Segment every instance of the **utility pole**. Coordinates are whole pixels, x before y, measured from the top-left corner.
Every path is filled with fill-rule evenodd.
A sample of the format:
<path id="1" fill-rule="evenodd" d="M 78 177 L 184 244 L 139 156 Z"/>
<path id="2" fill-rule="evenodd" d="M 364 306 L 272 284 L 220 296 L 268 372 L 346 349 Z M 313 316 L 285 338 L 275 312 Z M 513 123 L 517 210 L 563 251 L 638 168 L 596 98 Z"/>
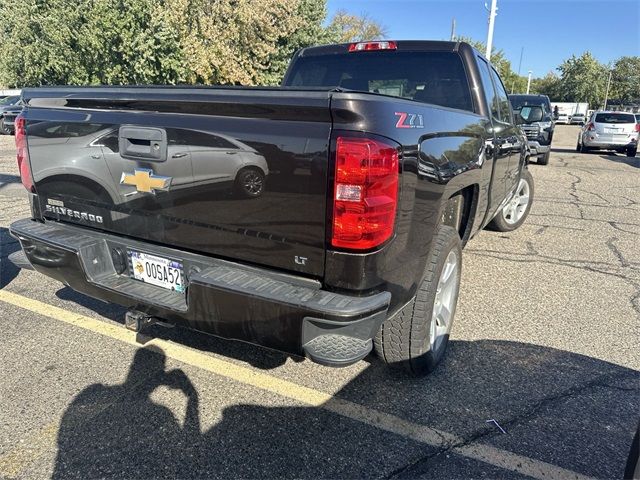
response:
<path id="1" fill-rule="evenodd" d="M 521 52 L 519 60 L 518 69 L 517 73 L 519 77 L 520 76 L 522 60 L 523 59 L 523 55 L 524 47 L 521 47 Z"/>
<path id="2" fill-rule="evenodd" d="M 490 60 L 493 40 L 493 36 L 495 20 L 495 16 L 497 15 L 497 0 L 491 0 L 491 6 L 489 12 L 489 22 L 487 39 L 486 46 L 486 51 L 485 55 L 488 60 Z M 487 6 L 485 2 L 485 7 Z"/>
<path id="3" fill-rule="evenodd" d="M 519 79 L 520 75 L 520 74 L 523 56 L 524 47 L 521 47 L 521 52 L 519 61 L 517 75 Z M 515 93 L 514 92 L 515 84 L 515 78 L 512 82 L 511 94 Z"/>
<path id="4" fill-rule="evenodd" d="M 456 25 L 456 21 L 455 17 L 453 18 L 452 19 L 451 32 L 451 36 L 450 40 L 454 42 L 456 38 L 455 33 Z"/>
<path id="5" fill-rule="evenodd" d="M 530 69 L 528 72 L 528 80 L 526 94 L 529 94 L 530 92 L 530 88 L 532 76 L 532 72 Z"/>
<path id="6" fill-rule="evenodd" d="M 604 110 L 607 110 L 607 105 L 609 93 L 610 86 L 612 75 L 612 69 L 609 70 L 609 75 L 607 85 L 605 97 L 604 108 Z"/>

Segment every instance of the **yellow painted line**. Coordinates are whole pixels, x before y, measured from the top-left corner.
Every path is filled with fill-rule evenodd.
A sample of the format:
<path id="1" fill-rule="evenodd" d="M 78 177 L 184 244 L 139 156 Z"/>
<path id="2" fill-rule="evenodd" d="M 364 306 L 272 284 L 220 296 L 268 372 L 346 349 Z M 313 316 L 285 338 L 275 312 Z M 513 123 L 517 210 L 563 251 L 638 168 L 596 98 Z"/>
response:
<path id="1" fill-rule="evenodd" d="M 187 347 L 152 337 L 144 346 L 154 345 L 162 349 L 167 357 L 223 377 L 311 406 L 322 408 L 342 416 L 421 443 L 438 448 L 462 443 L 463 439 L 455 435 L 412 422 L 408 420 L 349 401 L 337 398 L 329 394 L 219 359 Z M 590 477 L 544 462 L 487 445 L 476 443 L 453 448 L 451 452 L 541 480 L 562 479 L 586 480 Z M 140 348 L 140 344 L 136 339 L 136 334 L 122 327 L 82 315 L 4 290 L 0 290 L 0 301 Z M 18 449 L 0 457 L 0 476 L 15 477 L 33 460 L 33 456 L 24 455 L 24 449 Z M 49 434 L 49 425 L 42 431 L 42 438 L 50 444 L 48 448 L 55 448 L 55 435 Z"/>

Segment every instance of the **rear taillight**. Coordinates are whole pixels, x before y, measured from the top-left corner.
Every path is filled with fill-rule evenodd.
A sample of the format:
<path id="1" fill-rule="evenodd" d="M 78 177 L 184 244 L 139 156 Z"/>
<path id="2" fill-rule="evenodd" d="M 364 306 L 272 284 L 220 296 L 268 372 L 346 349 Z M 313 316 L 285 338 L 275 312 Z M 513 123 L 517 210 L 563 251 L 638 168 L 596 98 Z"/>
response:
<path id="1" fill-rule="evenodd" d="M 591 123 L 587 124 L 586 130 L 589 131 L 594 131 L 595 129 L 595 128 L 594 124 L 590 122 Z"/>
<path id="2" fill-rule="evenodd" d="M 397 43 L 394 41 L 370 41 L 366 42 L 353 43 L 349 45 L 349 52 L 369 51 L 382 50 L 397 50 Z"/>
<path id="3" fill-rule="evenodd" d="M 336 157 L 333 204 L 333 223 L 331 244 L 335 247 L 357 250 L 366 250 L 379 246 L 393 235 L 398 195 L 399 165 L 397 146 L 369 138 L 353 137 L 338 137 L 336 143 Z"/>
<path id="4" fill-rule="evenodd" d="M 31 192 L 33 191 L 33 182 L 30 167 L 29 157 L 27 145 L 26 130 L 26 119 L 20 114 L 15 121 L 15 140 L 17 152 L 17 161 L 22 183 L 27 190 Z"/>

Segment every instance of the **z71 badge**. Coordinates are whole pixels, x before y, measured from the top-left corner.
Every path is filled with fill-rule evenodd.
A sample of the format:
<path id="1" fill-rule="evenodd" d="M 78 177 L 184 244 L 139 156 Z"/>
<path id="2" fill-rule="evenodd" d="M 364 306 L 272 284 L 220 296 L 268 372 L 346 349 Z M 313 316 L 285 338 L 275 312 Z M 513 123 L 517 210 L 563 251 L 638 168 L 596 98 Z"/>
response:
<path id="1" fill-rule="evenodd" d="M 395 112 L 395 115 L 399 117 L 396 124 L 396 128 L 424 128 L 423 117 L 421 114 L 416 114 L 404 112 Z"/>

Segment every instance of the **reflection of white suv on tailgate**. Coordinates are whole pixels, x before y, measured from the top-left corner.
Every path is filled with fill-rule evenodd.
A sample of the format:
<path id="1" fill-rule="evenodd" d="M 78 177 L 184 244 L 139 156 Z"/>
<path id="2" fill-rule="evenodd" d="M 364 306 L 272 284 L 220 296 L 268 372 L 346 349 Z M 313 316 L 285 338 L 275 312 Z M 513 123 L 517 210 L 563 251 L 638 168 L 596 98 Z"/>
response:
<path id="1" fill-rule="evenodd" d="M 621 112 L 597 111 L 592 116 L 590 120 L 582 128 L 578 137 L 576 151 L 585 152 L 592 149 L 610 150 L 614 150 L 620 153 L 626 153 L 630 157 L 635 157 L 637 152 L 638 134 L 640 127 L 636 122 L 635 116 L 631 113 Z"/>

